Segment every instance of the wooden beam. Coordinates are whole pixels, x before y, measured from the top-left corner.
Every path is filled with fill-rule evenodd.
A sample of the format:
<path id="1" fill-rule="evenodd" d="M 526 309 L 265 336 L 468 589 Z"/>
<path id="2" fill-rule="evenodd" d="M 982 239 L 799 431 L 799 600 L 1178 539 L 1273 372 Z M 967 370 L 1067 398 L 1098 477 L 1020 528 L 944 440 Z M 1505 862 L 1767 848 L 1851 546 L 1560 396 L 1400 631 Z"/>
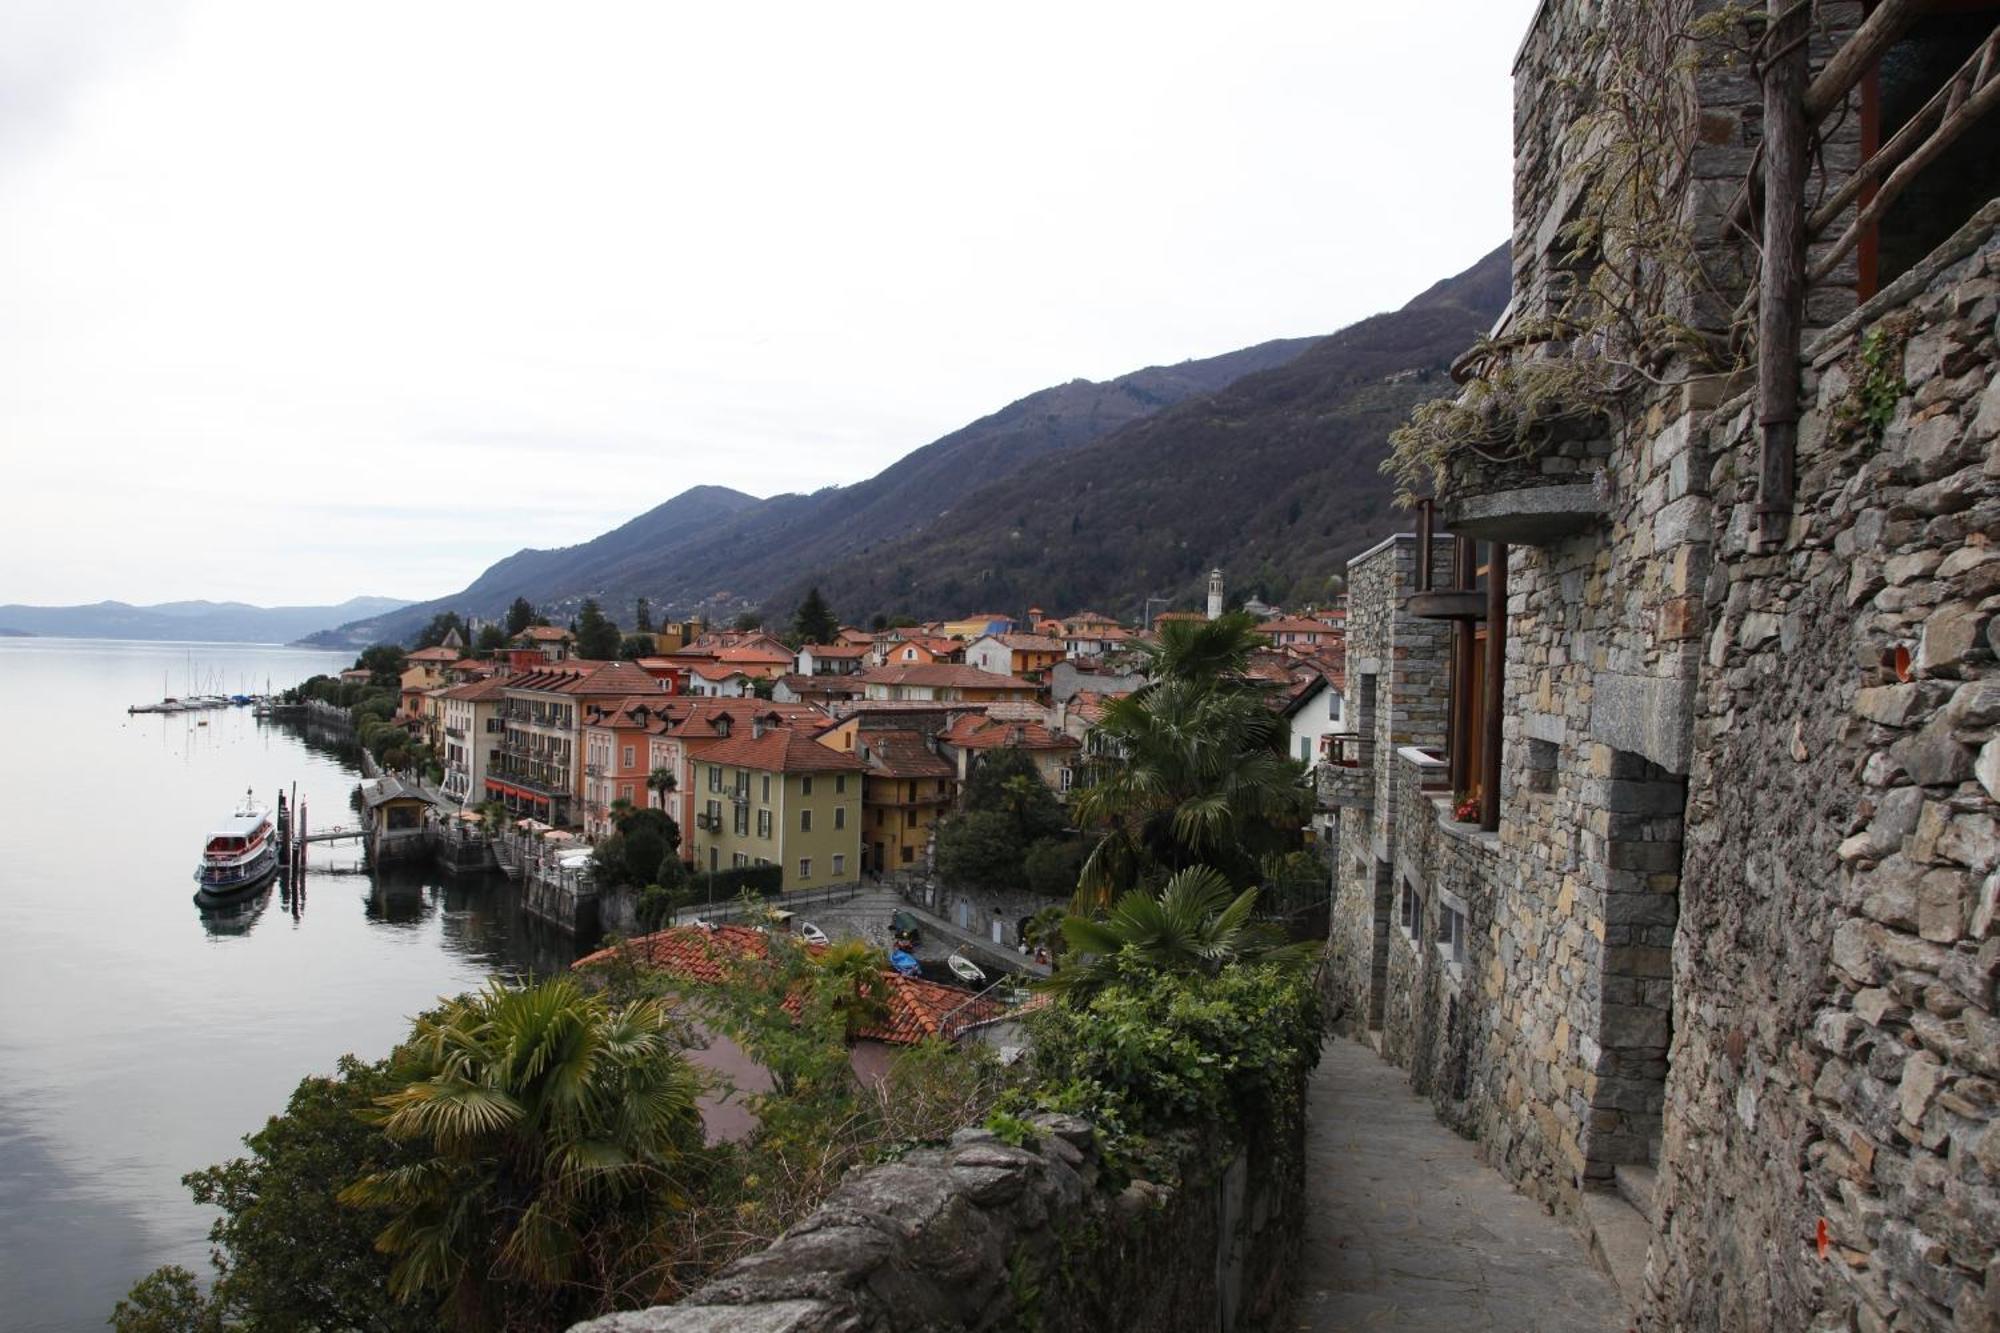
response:
<path id="1" fill-rule="evenodd" d="M 1479 725 L 1472 712 L 1474 632 L 1471 622 L 1454 622 L 1452 628 L 1452 649 L 1447 750 L 1450 782 L 1454 800 L 1462 799 L 1470 789 L 1474 776 L 1469 768 L 1473 727 Z M 1461 591 L 1471 591 L 1476 580 L 1476 553 L 1473 539 L 1461 535 L 1454 538 L 1454 585 Z"/>
<path id="2" fill-rule="evenodd" d="M 1503 714 L 1507 621 L 1508 546 L 1503 542 L 1491 543 L 1487 572 L 1487 631 L 1484 703 L 1480 825 L 1484 831 L 1495 831 L 1499 828 Z"/>
<path id="3" fill-rule="evenodd" d="M 1766 0 L 1773 21 L 1765 39 L 1768 47 L 1785 53 L 1765 63 L 1763 123 L 1766 168 L 1758 310 L 1758 386 L 1760 450 L 1756 538 L 1760 549 L 1769 549 L 1782 540 L 1792 508 L 1799 388 L 1799 358 L 1805 270 L 1805 191 L 1809 144 L 1804 102 L 1808 59 L 1802 31 L 1807 15 L 1787 0 Z"/>
<path id="4" fill-rule="evenodd" d="M 1938 126 L 1887 178 L 1865 208 L 1814 265 L 1808 280 L 1817 282 L 1832 272 L 1870 226 L 1877 222 L 1890 205 L 1927 166 L 1978 119 L 2000 105 L 2000 78 L 1992 78 L 1946 114 Z"/>
<path id="5" fill-rule="evenodd" d="M 1920 0 L 1882 0 L 1862 24 L 1831 57 L 1803 94 L 1803 110 L 1807 126 L 1816 126 L 1854 88 L 1883 55 L 1921 15 L 1924 7 Z M 1774 39 L 1772 49 L 1781 49 L 1784 39 Z M 1781 6 L 1770 5 L 1774 13 Z"/>

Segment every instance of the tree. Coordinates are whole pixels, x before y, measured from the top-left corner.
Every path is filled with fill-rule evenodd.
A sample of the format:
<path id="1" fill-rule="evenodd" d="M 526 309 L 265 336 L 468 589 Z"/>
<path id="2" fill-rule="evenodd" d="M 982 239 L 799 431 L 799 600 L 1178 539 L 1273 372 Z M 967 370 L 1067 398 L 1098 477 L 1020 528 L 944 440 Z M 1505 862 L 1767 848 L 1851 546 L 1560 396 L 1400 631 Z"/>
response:
<path id="1" fill-rule="evenodd" d="M 753 611 L 746 611 L 737 615 L 732 622 L 732 628 L 738 632 L 753 632 L 761 629 L 763 622 L 762 616 Z"/>
<path id="2" fill-rule="evenodd" d="M 863 940 L 847 939 L 830 945 L 813 958 L 818 983 L 824 990 L 829 1006 L 841 1016 L 845 1039 L 851 1041 L 870 1028 L 887 1026 L 890 1014 L 880 951 Z"/>
<path id="3" fill-rule="evenodd" d="M 470 630 L 466 623 L 457 613 L 448 611 L 435 614 L 418 637 L 416 646 L 420 649 L 440 646 L 454 630 L 462 643 L 470 640 Z"/>
<path id="4" fill-rule="evenodd" d="M 399 683 L 401 674 L 407 668 L 407 654 L 401 646 L 393 643 L 374 644 L 361 652 L 356 663 L 357 668 L 366 669 L 371 673 L 371 683 L 380 686 L 392 686 Z"/>
<path id="5" fill-rule="evenodd" d="M 184 1319 L 194 1316 L 185 1270 L 160 1269 L 135 1286 L 113 1321 L 127 1333 L 233 1328 L 287 1329 L 315 1333 L 364 1328 L 399 1333 L 436 1328 L 430 1311 L 399 1305 L 389 1293 L 390 1259 L 373 1245 L 389 1215 L 341 1203 L 339 1193 L 365 1174 L 402 1168 L 406 1154 L 361 1117 L 398 1086 L 387 1061 L 365 1063 L 347 1055 L 333 1077 L 310 1076 L 299 1083 L 282 1113 L 243 1140 L 249 1154 L 183 1177 L 196 1202 L 221 1210 L 209 1232 L 216 1275 L 204 1310 L 194 1322 L 168 1323 L 168 1313 Z"/>
<path id="6" fill-rule="evenodd" d="M 1034 841 L 1061 833 L 1067 820 L 1062 806 L 1044 781 L 1031 755 L 1017 747 L 1005 747 L 992 751 L 971 770 L 962 793 L 962 804 L 967 810 L 999 811 L 1012 818 L 1023 850 Z"/>
<path id="7" fill-rule="evenodd" d="M 878 613 L 870 620 L 870 629 L 877 634 L 886 630 L 889 625 L 888 619 L 885 615 Z"/>
<path id="8" fill-rule="evenodd" d="M 642 595 L 635 599 L 634 614 L 634 628 L 638 633 L 651 634 L 654 628 L 652 620 L 649 600 Z"/>
<path id="9" fill-rule="evenodd" d="M 505 631 L 498 625 L 488 623 L 480 628 L 473 648 L 475 657 L 490 658 L 506 646 L 508 637 Z"/>
<path id="10" fill-rule="evenodd" d="M 1023 873 L 1028 886 L 1034 892 L 1045 896 L 1069 898 L 1076 892 L 1081 870 L 1089 851 L 1088 844 L 1080 838 L 1066 837 L 1062 838 L 1045 838 L 1034 843 L 1027 850 L 1023 863 Z"/>
<path id="11" fill-rule="evenodd" d="M 599 842 L 593 854 L 593 879 L 602 888 L 648 885 L 662 878 L 663 863 L 672 859 L 678 866 L 679 827 L 662 809 L 637 808 L 623 798 L 612 803 L 611 812 L 618 831 Z"/>
<path id="12" fill-rule="evenodd" d="M 825 644 L 835 642 L 839 633 L 839 622 L 815 585 L 797 609 L 794 619 L 793 634 L 799 644 Z"/>
<path id="13" fill-rule="evenodd" d="M 510 638 L 517 636 L 531 626 L 536 620 L 535 608 L 525 598 L 517 596 L 510 605 L 505 617 L 505 634 Z"/>
<path id="14" fill-rule="evenodd" d="M 656 799 L 656 807 L 662 809 L 666 808 L 666 798 L 677 790 L 678 778 L 673 770 L 664 766 L 653 768 L 646 780 L 646 786 Z"/>
<path id="15" fill-rule="evenodd" d="M 651 634 L 634 633 L 623 637 L 618 646 L 617 656 L 622 660 L 635 661 L 642 658 L 653 656 L 657 653 L 657 643 Z"/>
<path id="16" fill-rule="evenodd" d="M 580 609 L 575 627 L 577 656 L 587 660 L 612 660 L 618 656 L 621 640 L 617 625 L 604 615 L 595 598 L 586 598 Z"/>
<path id="17" fill-rule="evenodd" d="M 1146 675 L 1155 683 L 1179 681 L 1207 688 L 1232 678 L 1241 678 L 1252 652 L 1268 643 L 1256 630 L 1257 618 L 1241 611 L 1227 613 L 1213 621 L 1169 620 L 1159 627 L 1159 644 L 1141 646 L 1147 658 Z"/>
<path id="18" fill-rule="evenodd" d="M 1052 991 L 1083 999 L 1134 971 L 1211 976 L 1238 963 L 1271 962 L 1286 970 L 1302 969 L 1318 950 L 1318 941 L 1288 942 L 1280 929 L 1251 918 L 1259 890 L 1253 887 L 1237 892 L 1225 877 L 1210 867 L 1196 866 L 1175 873 L 1158 896 L 1141 888 L 1122 894 L 1103 921 L 1071 914 L 1061 926 L 1073 962 L 1045 983 Z"/>
<path id="19" fill-rule="evenodd" d="M 1013 818 L 1001 811 L 970 810 L 950 816 L 940 823 L 937 835 L 937 867 L 940 876 L 951 885 L 993 890 L 1020 888 L 1026 849 Z"/>
<path id="20" fill-rule="evenodd" d="M 390 1289 L 402 1301 L 441 1298 L 460 1327 L 558 1326 L 611 1302 L 641 1269 L 660 1260 L 647 1242 L 677 1204 L 686 1157 L 700 1147 L 699 1081 L 681 1053 L 681 1035 L 666 1001 L 651 999 L 616 1008 L 566 977 L 519 989 L 496 982 L 421 1019 L 395 1059 L 399 1087 L 380 1099 L 373 1120 L 409 1160 L 365 1175 L 341 1194 L 343 1201 L 390 1212 L 376 1245 L 392 1257 Z"/>

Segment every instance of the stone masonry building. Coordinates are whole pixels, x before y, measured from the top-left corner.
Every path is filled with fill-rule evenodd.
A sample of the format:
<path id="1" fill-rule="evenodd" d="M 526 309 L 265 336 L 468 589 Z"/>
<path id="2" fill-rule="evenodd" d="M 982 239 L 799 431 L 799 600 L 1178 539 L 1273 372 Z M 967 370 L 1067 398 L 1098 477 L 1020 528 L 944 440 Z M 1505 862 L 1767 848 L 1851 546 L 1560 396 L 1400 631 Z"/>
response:
<path id="1" fill-rule="evenodd" d="M 1349 686 L 1357 723 L 1318 769 L 1323 802 L 1340 811 L 1331 948 L 1342 1021 L 1402 1066 L 1438 1112 L 1525 1190 L 1598 1234 L 1635 1230 L 1646 1257 L 1626 1288 L 1647 1328 L 2000 1329 L 2000 630 L 2000 109 L 2000 5 L 1889 3 L 1729 8 L 1701 1 L 1545 0 L 1517 61 L 1514 299 L 1493 338 L 1459 365 L 1467 393 L 1431 426 L 1486 429 L 1438 452 L 1419 536 L 1393 538 L 1350 562 Z M 1601 183 L 1620 170 L 1649 183 L 1659 212 L 1632 216 Z M 1604 314 L 1623 297 L 1640 309 L 1639 329 Z M 1942 124 L 1947 144 L 1908 151 Z"/>

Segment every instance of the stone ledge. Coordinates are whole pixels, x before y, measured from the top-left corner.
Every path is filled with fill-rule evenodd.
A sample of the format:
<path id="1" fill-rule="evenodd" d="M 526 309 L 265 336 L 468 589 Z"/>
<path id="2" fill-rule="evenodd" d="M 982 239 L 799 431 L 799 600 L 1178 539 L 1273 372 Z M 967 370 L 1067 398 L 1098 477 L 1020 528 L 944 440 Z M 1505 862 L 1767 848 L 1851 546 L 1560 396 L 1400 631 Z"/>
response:
<path id="1" fill-rule="evenodd" d="M 1487 597 L 1484 592 L 1450 591 L 1433 591 L 1411 594 L 1406 603 L 1406 609 L 1410 615 L 1423 619 L 1448 620 L 1483 620 L 1486 614 Z"/>
<path id="2" fill-rule="evenodd" d="M 1588 530 L 1602 519 L 1606 508 L 1594 482 L 1529 487 L 1468 495 L 1447 506 L 1441 518 L 1452 533 L 1487 540 L 1532 545 L 1547 544 Z"/>

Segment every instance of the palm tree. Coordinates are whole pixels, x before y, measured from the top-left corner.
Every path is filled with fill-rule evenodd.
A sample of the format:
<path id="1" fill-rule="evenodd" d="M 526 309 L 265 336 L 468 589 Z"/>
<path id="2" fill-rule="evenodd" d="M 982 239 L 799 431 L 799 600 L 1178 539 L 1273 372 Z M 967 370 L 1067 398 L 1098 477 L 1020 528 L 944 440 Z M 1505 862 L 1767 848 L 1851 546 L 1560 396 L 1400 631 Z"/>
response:
<path id="1" fill-rule="evenodd" d="M 376 1245 L 394 1257 L 390 1287 L 399 1300 L 443 1296 L 461 1326 L 505 1325 L 510 1304 L 574 1306 L 609 1288 L 653 1219 L 674 1200 L 676 1167 L 700 1142 L 697 1077 L 682 1056 L 679 1032 L 664 1001 L 646 999 L 618 1010 L 564 978 L 524 988 L 493 984 L 421 1018 L 393 1062 L 402 1087 L 380 1100 L 376 1119 L 386 1136 L 415 1153 L 415 1161 L 363 1177 L 340 1195 L 344 1202 L 385 1206 L 395 1213 Z"/>
<path id="2" fill-rule="evenodd" d="M 1241 611 L 1224 614 L 1213 621 L 1170 620 L 1160 625 L 1158 645 L 1141 645 L 1148 659 L 1147 675 L 1153 682 L 1180 681 L 1206 686 L 1243 675 L 1251 652 L 1269 644 L 1256 630 L 1257 618 Z"/>
<path id="3" fill-rule="evenodd" d="M 608 808 L 608 815 L 614 828 L 622 827 L 625 821 L 636 809 L 635 805 L 629 798 L 619 797 L 612 800 Z"/>
<path id="4" fill-rule="evenodd" d="M 1107 703 L 1099 731 L 1118 757 L 1093 764 L 1095 780 L 1074 794 L 1071 810 L 1078 827 L 1104 829 L 1081 872 L 1075 906 L 1080 912 L 1104 907 L 1116 894 L 1198 864 L 1213 866 L 1237 884 L 1254 883 L 1261 854 L 1286 849 L 1294 830 L 1310 817 L 1313 799 L 1298 764 L 1282 753 L 1282 722 L 1255 690 L 1170 677 L 1137 694 Z"/>
<path id="5" fill-rule="evenodd" d="M 888 983 L 882 972 L 879 952 L 863 940 L 849 939 L 828 945 L 813 958 L 814 968 L 832 1009 L 843 1016 L 845 1036 L 852 1041 L 864 1030 L 887 1025 L 890 1018 L 887 996 Z"/>
<path id="6" fill-rule="evenodd" d="M 1230 966 L 1266 962 L 1288 969 L 1303 968 L 1317 949 L 1317 941 L 1287 942 L 1281 929 L 1250 920 L 1259 889 L 1249 888 L 1237 893 L 1224 875 L 1207 866 L 1195 866 L 1177 872 L 1158 896 L 1139 888 L 1123 894 L 1102 921 L 1071 914 L 1061 926 L 1074 962 L 1041 985 L 1080 1002 L 1132 970 L 1213 975 Z"/>
<path id="7" fill-rule="evenodd" d="M 666 809 L 666 797 L 677 790 L 677 777 L 671 769 L 662 766 L 652 769 L 646 780 L 647 789 L 657 798 L 657 808 Z"/>

